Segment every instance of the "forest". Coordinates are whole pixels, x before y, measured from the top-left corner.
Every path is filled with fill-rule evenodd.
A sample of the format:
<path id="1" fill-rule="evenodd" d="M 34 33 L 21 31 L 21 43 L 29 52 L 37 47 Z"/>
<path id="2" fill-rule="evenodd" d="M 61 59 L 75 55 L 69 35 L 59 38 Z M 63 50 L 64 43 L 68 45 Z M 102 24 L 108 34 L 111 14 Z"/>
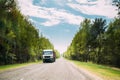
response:
<path id="1" fill-rule="evenodd" d="M 118 18 L 116 18 L 111 22 L 107 25 L 107 21 L 104 19 L 100 18 L 96 18 L 94 21 L 88 20 L 90 19 L 85 19 L 81 24 L 79 30 L 74 37 L 71 44 L 70 45 L 67 50 L 64 54 L 65 57 L 71 59 L 87 62 L 88 61 L 99 64 L 103 64 L 113 66 L 120 67 L 120 19 Z"/>
<path id="2" fill-rule="evenodd" d="M 93 20 L 87 19 L 84 20 L 80 25 L 79 31 L 77 32 L 72 41 L 66 52 L 64 53 L 64 57 L 75 60 L 86 62 L 92 62 L 94 63 L 106 65 L 119 67 L 120 69 L 120 1 L 118 0 L 113 0 L 112 5 L 115 6 L 116 6 L 118 12 L 117 17 L 116 17 L 108 23 L 106 19 L 101 18 L 97 18 Z"/>
<path id="3" fill-rule="evenodd" d="M 16 0 L 0 0 L 0 65 L 13 64 L 18 63 L 22 63 L 32 61 L 37 61 L 41 59 L 42 54 L 42 50 L 45 49 L 54 49 L 54 47 L 50 41 L 41 34 L 40 35 L 38 31 L 28 19 L 28 17 L 22 15 L 18 7 L 17 8 L 17 4 Z M 59 54 L 57 50 L 55 50 L 58 58 Z"/>

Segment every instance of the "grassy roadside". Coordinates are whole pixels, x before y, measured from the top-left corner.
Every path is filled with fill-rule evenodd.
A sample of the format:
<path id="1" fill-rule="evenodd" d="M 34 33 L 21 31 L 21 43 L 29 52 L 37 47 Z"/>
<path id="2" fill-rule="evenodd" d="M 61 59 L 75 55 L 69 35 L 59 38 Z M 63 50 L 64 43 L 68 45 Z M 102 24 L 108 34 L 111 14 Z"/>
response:
<path id="1" fill-rule="evenodd" d="M 40 63 L 42 63 L 42 61 L 39 61 L 35 62 L 31 62 L 19 64 L 15 64 L 5 65 L 0 66 L 0 72 L 1 72 L 12 69 L 24 67 L 30 65 Z"/>
<path id="2" fill-rule="evenodd" d="M 85 63 L 87 62 L 83 62 L 71 60 L 69 60 L 78 66 L 79 67 L 87 70 L 94 74 L 95 74 L 101 77 L 102 78 L 104 79 L 102 80 L 120 80 L 120 69 L 110 67 L 96 64 L 90 63 L 92 62 L 89 62 Z"/>

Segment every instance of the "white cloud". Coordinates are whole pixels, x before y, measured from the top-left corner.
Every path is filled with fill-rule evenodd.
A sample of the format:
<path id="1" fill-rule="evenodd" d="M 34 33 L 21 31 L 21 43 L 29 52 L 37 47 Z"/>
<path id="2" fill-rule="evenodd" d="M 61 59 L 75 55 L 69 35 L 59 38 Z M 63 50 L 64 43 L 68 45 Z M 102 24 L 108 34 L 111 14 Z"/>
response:
<path id="1" fill-rule="evenodd" d="M 87 0 L 75 0 L 80 3 L 78 4 L 69 3 L 68 6 L 72 8 L 85 14 L 92 15 L 96 15 L 105 16 L 109 18 L 114 18 L 117 13 L 118 12 L 114 10 L 116 9 L 114 5 L 113 7 L 111 2 L 113 1 L 109 0 L 97 0 L 93 2 L 92 1 L 88 2 Z M 84 3 L 84 5 L 80 5 L 83 3 Z M 91 6 L 87 5 L 90 4 L 91 4 Z"/>
<path id="2" fill-rule="evenodd" d="M 72 2 L 72 0 L 68 0 L 68 2 Z"/>
<path id="3" fill-rule="evenodd" d="M 41 2 L 41 4 L 45 4 L 47 0 L 41 0 L 40 4 Z"/>
<path id="4" fill-rule="evenodd" d="M 73 14 L 69 13 L 62 9 L 59 9 L 59 10 L 55 8 L 49 8 L 37 6 L 33 5 L 32 2 L 34 0 L 17 0 L 19 1 L 19 5 L 22 13 L 25 15 L 26 15 L 42 18 L 47 20 L 47 21 L 43 23 L 40 24 L 46 26 L 51 26 L 56 25 L 60 23 L 65 23 L 63 22 L 76 25 L 79 25 L 80 22 L 83 21 L 83 17 L 77 16 Z"/>
<path id="5" fill-rule="evenodd" d="M 59 24 L 61 22 L 58 20 L 49 20 L 51 21 L 47 21 L 43 23 L 40 23 L 45 26 L 51 26 Z"/>
<path id="6" fill-rule="evenodd" d="M 83 17 L 81 16 L 77 16 L 71 13 L 69 13 L 63 9 L 59 9 L 59 10 L 55 8 L 49 8 L 38 6 L 36 6 L 32 4 L 33 0 L 18 0 L 21 11 L 24 15 L 27 15 L 36 17 L 46 19 L 46 22 L 41 23 L 41 25 L 47 26 L 51 26 L 56 25 L 62 23 L 67 23 L 77 25 L 79 25 L 82 20 L 83 22 Z M 97 1 L 89 0 L 90 1 L 86 0 L 74 0 L 79 4 L 71 3 L 74 1 L 70 0 L 65 0 L 69 2 L 68 3 L 67 5 L 72 8 L 85 14 L 92 15 L 106 16 L 106 17 L 110 18 L 114 18 L 117 13 L 117 11 L 115 11 L 116 7 L 111 5 L 112 0 L 95 0 Z M 43 0 L 40 2 L 45 4 L 45 1 L 47 0 Z M 85 5 L 80 5 L 83 4 Z M 90 4 L 91 6 L 88 5 Z M 60 1 L 62 0 L 58 0 Z"/>
<path id="7" fill-rule="evenodd" d="M 89 1 L 87 0 L 75 0 L 79 3 L 87 3 Z"/>

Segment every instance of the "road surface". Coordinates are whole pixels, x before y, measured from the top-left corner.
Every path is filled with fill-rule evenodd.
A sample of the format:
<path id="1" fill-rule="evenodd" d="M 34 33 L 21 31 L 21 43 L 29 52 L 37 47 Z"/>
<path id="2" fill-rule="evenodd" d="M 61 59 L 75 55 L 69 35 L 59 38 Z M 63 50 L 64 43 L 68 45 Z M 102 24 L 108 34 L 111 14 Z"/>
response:
<path id="1" fill-rule="evenodd" d="M 0 80 L 100 80 L 102 79 L 84 70 L 77 68 L 76 66 L 62 58 L 59 59 L 55 61 L 57 62 L 53 63 L 47 63 L 37 64 L 31 65 L 24 67 L 16 69 L 10 70 L 4 72 L 0 72 Z"/>

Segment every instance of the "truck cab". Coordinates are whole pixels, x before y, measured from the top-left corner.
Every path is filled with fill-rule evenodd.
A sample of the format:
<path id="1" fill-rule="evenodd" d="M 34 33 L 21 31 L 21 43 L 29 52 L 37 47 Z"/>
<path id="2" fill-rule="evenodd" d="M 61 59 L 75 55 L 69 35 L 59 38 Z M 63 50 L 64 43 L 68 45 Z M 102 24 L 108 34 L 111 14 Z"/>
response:
<path id="1" fill-rule="evenodd" d="M 42 59 L 43 59 L 43 63 L 48 62 L 55 62 L 55 58 L 56 60 L 55 55 L 55 54 L 54 50 L 50 49 L 49 50 L 45 49 L 47 50 L 43 50 Z"/>

